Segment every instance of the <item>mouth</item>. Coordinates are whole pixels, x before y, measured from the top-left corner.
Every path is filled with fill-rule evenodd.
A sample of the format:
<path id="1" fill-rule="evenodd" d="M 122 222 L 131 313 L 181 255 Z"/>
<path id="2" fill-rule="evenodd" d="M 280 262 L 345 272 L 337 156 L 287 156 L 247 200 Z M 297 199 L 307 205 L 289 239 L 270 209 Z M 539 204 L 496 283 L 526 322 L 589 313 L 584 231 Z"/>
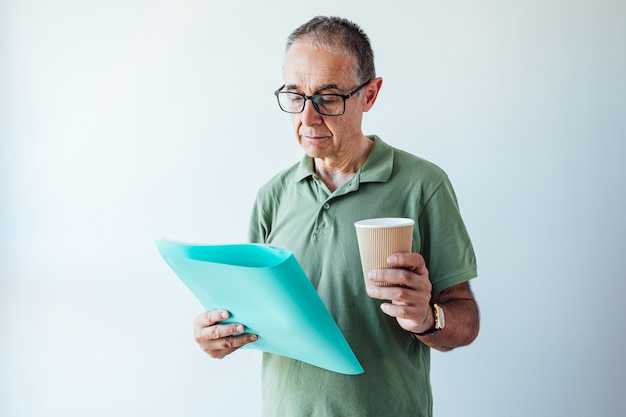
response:
<path id="1" fill-rule="evenodd" d="M 317 141 L 322 140 L 328 138 L 328 135 L 322 134 L 316 134 L 312 133 L 314 134 L 300 134 L 301 138 L 313 141 Z"/>

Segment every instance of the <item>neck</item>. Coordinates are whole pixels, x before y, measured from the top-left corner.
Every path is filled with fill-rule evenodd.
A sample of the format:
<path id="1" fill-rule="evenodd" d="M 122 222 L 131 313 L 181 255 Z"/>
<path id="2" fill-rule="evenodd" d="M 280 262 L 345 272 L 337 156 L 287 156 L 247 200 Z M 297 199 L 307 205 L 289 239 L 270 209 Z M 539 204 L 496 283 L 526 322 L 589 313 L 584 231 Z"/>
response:
<path id="1" fill-rule="evenodd" d="M 341 155 L 337 155 L 332 158 L 314 158 L 315 171 L 318 176 L 325 184 L 331 192 L 333 192 L 352 178 L 365 162 L 373 145 L 372 141 L 363 136 L 363 140 L 357 141 L 358 145 Z"/>

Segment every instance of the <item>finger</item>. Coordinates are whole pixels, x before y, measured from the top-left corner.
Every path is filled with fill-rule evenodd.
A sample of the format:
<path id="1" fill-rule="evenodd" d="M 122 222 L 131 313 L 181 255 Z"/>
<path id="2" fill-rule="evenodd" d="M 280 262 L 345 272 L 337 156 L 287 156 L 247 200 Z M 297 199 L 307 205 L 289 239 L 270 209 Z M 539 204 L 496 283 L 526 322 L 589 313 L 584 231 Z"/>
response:
<path id="1" fill-rule="evenodd" d="M 231 323 L 227 324 L 217 324 L 197 329 L 194 333 L 194 338 L 198 344 L 210 343 L 213 341 L 235 336 L 240 336 L 244 334 L 245 328 L 242 324 L 236 323 Z"/>
<path id="2" fill-rule="evenodd" d="M 409 272 L 404 270 L 394 269 L 378 269 L 376 270 L 372 270 L 369 272 L 367 277 L 371 284 L 375 286 L 395 287 L 400 286 L 408 286 L 410 283 L 410 279 L 406 276 Z"/>
<path id="3" fill-rule="evenodd" d="M 220 348 L 226 350 L 234 350 L 239 348 L 249 343 L 254 342 L 258 340 L 258 336 L 253 334 L 243 334 L 235 336 L 222 338 L 216 341 L 215 347 Z"/>
<path id="4" fill-rule="evenodd" d="M 413 305 L 408 305 L 404 303 L 382 303 L 380 307 L 383 312 L 388 315 L 392 317 L 399 318 L 416 320 L 421 310 Z"/>
<path id="5" fill-rule="evenodd" d="M 425 262 L 424 258 L 420 254 L 416 253 L 404 253 L 395 253 L 388 257 L 387 261 L 392 268 L 400 268 L 409 270 L 420 275 L 424 275 L 428 273 Z"/>
<path id="6" fill-rule="evenodd" d="M 208 354 L 212 357 L 220 359 L 249 343 L 254 342 L 258 340 L 258 336 L 253 334 L 242 334 L 242 335 L 219 338 L 220 339 L 211 339 L 208 341 L 203 343 L 199 343 L 200 347 Z"/>
<path id="7" fill-rule="evenodd" d="M 415 289 L 398 286 L 389 286 L 385 287 L 377 286 L 370 286 L 366 288 L 368 296 L 375 299 L 388 300 L 395 304 L 402 305 L 420 305 L 424 303 L 428 303 L 430 299 L 430 289 L 425 288 L 422 290 L 415 290 Z"/>
<path id="8" fill-rule="evenodd" d="M 368 277 L 369 281 L 374 285 L 379 285 L 394 287 L 398 286 L 413 289 L 420 291 L 430 291 L 431 285 L 427 274 L 425 275 L 421 275 L 409 270 L 403 269 L 378 269 L 369 272 Z"/>
<path id="9" fill-rule="evenodd" d="M 375 299 L 388 300 L 396 305 L 417 306 L 424 306 L 430 303 L 432 286 L 430 282 L 426 279 L 421 278 L 414 274 L 412 275 L 419 278 L 413 285 L 413 287 L 403 286 L 370 286 L 366 288 L 368 296 Z"/>
<path id="10" fill-rule="evenodd" d="M 251 334 L 244 334 L 242 335 L 222 338 L 217 340 L 213 340 L 209 343 L 201 346 L 205 352 L 209 354 L 211 357 L 220 359 L 242 347 L 258 340 L 258 336 Z"/>
<path id="11" fill-rule="evenodd" d="M 229 318 L 230 316 L 229 312 L 224 310 L 210 310 L 203 313 L 196 317 L 194 321 L 194 329 L 199 329 L 213 325 Z"/>
<path id="12" fill-rule="evenodd" d="M 235 335 L 240 335 L 245 331 L 244 326 L 238 323 L 233 323 L 229 324 L 218 324 L 202 328 L 201 331 L 201 337 L 208 340 L 215 340 Z"/>
<path id="13" fill-rule="evenodd" d="M 398 286 L 379 286 L 373 285 L 366 288 L 367 294 L 372 298 L 384 300 L 392 300 L 396 302 L 404 302 L 408 301 L 408 297 L 406 289 L 402 287 Z"/>

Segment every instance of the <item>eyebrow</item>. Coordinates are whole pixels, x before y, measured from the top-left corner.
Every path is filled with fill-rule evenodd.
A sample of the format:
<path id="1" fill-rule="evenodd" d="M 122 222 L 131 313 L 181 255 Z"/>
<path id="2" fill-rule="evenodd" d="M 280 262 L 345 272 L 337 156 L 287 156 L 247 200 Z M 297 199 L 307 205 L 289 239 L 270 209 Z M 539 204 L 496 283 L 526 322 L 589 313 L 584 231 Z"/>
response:
<path id="1" fill-rule="evenodd" d="M 314 94 L 319 94 L 320 91 L 329 90 L 341 90 L 337 84 L 333 83 L 328 83 L 330 84 L 325 84 L 320 86 L 316 89 Z M 294 90 L 298 90 L 298 86 L 294 84 L 284 85 L 284 89 L 293 91 Z"/>

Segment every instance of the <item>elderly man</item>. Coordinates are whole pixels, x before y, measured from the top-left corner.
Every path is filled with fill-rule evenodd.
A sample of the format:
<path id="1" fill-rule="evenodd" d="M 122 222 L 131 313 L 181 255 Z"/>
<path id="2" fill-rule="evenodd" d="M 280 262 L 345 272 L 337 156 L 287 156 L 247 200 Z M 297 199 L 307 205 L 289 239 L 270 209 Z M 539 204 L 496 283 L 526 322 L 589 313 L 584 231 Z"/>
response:
<path id="1" fill-rule="evenodd" d="M 445 351 L 471 343 L 477 337 L 479 326 L 478 308 L 468 282 L 477 275 L 474 251 L 459 212 L 455 194 L 447 176 L 440 168 L 422 159 L 392 147 L 375 135 L 367 136 L 362 132 L 362 115 L 373 107 L 382 85 L 382 78 L 376 77 L 372 49 L 367 35 L 353 22 L 336 17 L 316 17 L 295 30 L 288 39 L 283 70 L 284 85 L 275 92 L 281 109 L 290 114 L 296 138 L 306 153 L 302 161 L 280 173 L 260 189 L 252 214 L 249 237 L 252 242 L 280 244 L 293 251 L 366 371 L 359 375 L 343 375 L 281 356 L 265 353 L 263 359 L 263 413 L 267 416 L 428 416 L 432 414 L 432 396 L 430 384 L 430 348 Z M 406 217 L 414 219 L 413 253 L 395 253 L 387 259 L 392 268 L 372 271 L 367 278 L 374 284 L 384 281 L 391 286 L 364 286 L 354 225 L 355 221 L 376 217 Z M 227 311 L 216 310 L 201 314 L 194 323 L 196 341 L 211 357 L 222 358 L 255 339 L 256 335 L 244 334 L 245 324 L 220 323 L 230 315 Z"/>

